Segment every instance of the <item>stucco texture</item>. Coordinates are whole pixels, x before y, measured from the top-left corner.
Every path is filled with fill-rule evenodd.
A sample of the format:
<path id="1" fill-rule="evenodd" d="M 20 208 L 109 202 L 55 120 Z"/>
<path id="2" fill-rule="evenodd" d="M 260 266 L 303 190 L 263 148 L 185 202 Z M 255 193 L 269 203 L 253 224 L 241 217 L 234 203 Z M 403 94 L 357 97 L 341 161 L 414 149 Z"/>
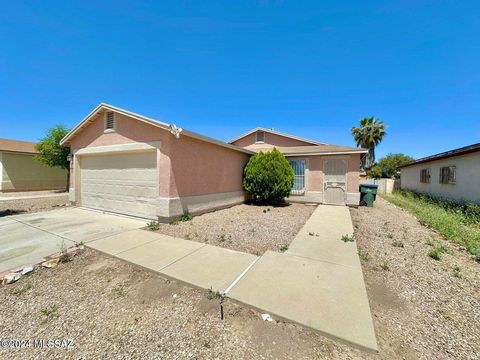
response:
<path id="1" fill-rule="evenodd" d="M 159 182 L 159 196 L 171 198 L 185 196 L 189 196 L 238 191 L 242 191 L 242 178 L 243 168 L 250 157 L 246 154 L 217 145 L 184 136 L 177 139 L 166 130 L 142 122 L 124 115 L 116 113 L 116 127 L 115 132 L 105 133 L 103 113 L 99 113 L 81 132 L 70 141 L 70 147 L 74 149 L 141 142 L 147 142 L 160 141 Z M 71 186 L 75 186 L 73 180 Z"/>
<path id="2" fill-rule="evenodd" d="M 480 178 L 478 175 L 480 172 L 480 152 L 453 157 L 405 167 L 401 169 L 401 188 L 404 189 L 427 193 L 440 197 L 450 198 L 456 200 L 480 203 Z M 456 166 L 456 184 L 441 184 L 439 180 L 439 175 L 440 167 Z M 420 183 L 420 171 L 423 169 L 430 169 L 430 183 Z"/>
<path id="3" fill-rule="evenodd" d="M 47 166 L 35 160 L 33 154 L 6 152 L 0 152 L 0 191 L 23 191 L 46 190 L 65 189 L 67 184 L 67 174 L 66 170 L 60 168 Z"/>

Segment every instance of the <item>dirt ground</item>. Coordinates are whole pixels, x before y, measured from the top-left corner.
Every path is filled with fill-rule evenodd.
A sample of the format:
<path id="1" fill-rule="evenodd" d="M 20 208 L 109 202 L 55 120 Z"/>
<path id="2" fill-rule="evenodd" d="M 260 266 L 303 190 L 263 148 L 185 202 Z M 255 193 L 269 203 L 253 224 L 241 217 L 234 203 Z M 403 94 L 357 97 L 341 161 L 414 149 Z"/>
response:
<path id="1" fill-rule="evenodd" d="M 68 194 L 64 191 L 35 191 L 31 192 L 14 192 L 0 193 L 0 217 L 17 214 L 52 210 L 59 207 L 69 206 Z M 46 195 L 48 194 L 62 194 L 61 196 L 47 197 L 42 197 L 30 199 L 26 199 L 8 200 L 12 197 L 29 196 L 42 195 Z"/>
<path id="2" fill-rule="evenodd" d="M 360 208 L 351 210 L 357 244 L 362 261 L 362 265 L 380 351 L 380 357 L 384 359 L 402 358 L 407 359 L 480 359 L 480 264 L 460 246 L 448 242 L 435 232 L 421 225 L 414 216 L 378 197 L 374 208 Z M 431 259 L 428 254 L 435 242 L 447 245 L 451 249 L 451 254 L 444 254 L 440 260 Z"/>
<path id="3" fill-rule="evenodd" d="M 152 273 L 87 249 L 72 261 L 52 269 L 41 269 L 11 285 L 0 287 L 0 301 L 3 310 L 0 314 L 0 339 L 65 339 L 74 341 L 72 349 L 0 349 L 0 359 L 62 359 L 66 358 L 103 359 L 304 359 L 331 358 L 338 350 L 353 354 L 360 353 L 325 339 L 317 333 L 293 324 L 278 322 L 264 322 L 257 312 L 237 305 L 228 300 L 224 302 L 224 320 L 220 320 L 220 299 L 209 300 L 206 291 L 196 290 L 171 281 L 167 281 Z"/>
<path id="4" fill-rule="evenodd" d="M 174 224 L 161 224 L 158 232 L 169 235 L 245 252 L 260 255 L 268 250 L 277 251 L 285 251 L 300 229 L 315 210 L 315 206 L 294 203 L 286 206 L 264 206 L 243 204 L 197 216 L 191 220 Z"/>
<path id="5" fill-rule="evenodd" d="M 379 354 L 366 353 L 328 339 L 315 332 L 293 324 L 262 321 L 259 313 L 226 300 L 224 304 L 225 320 L 220 320 L 220 299 L 209 300 L 206 292 L 163 279 L 152 273 L 87 249 L 72 261 L 52 269 L 41 269 L 11 285 L 0 286 L 0 301 L 3 310 L 0 314 L 0 339 L 72 339 L 74 343 L 72 349 L 0 349 L 0 358 L 17 359 L 43 358 L 176 359 L 471 359 L 477 359 L 480 346 L 480 265 L 460 247 L 449 244 L 452 254 L 445 254 L 439 262 L 427 256 L 432 238 L 444 242 L 436 233 L 422 226 L 413 216 L 379 198 L 373 208 L 351 209 L 356 241 L 360 251 L 368 294 L 379 347 Z"/>

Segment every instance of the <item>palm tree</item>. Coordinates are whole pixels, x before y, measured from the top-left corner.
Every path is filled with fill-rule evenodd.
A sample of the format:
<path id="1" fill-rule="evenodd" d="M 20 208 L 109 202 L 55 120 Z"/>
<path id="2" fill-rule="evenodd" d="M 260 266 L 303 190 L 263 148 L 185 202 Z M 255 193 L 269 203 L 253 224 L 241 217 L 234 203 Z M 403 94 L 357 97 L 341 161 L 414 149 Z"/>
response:
<path id="1" fill-rule="evenodd" d="M 360 167 L 363 172 L 373 166 L 375 162 L 375 147 L 381 142 L 383 138 L 386 134 L 386 125 L 380 120 L 376 118 L 372 117 L 360 119 L 360 127 L 352 127 L 351 130 L 353 136 L 358 146 L 368 149 L 368 153 L 363 157 Z"/>

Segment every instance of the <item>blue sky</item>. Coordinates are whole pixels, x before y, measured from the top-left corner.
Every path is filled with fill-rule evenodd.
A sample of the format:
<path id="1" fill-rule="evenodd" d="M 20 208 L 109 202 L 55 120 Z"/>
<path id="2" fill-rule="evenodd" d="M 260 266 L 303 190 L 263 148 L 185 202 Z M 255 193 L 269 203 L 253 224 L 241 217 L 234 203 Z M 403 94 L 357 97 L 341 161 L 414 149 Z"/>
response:
<path id="1" fill-rule="evenodd" d="M 333 144 L 354 145 L 350 130 L 364 116 L 375 116 L 388 123 L 388 134 L 377 150 L 377 157 L 392 152 L 401 152 L 418 157 L 480 141 L 480 3 L 476 1 L 402 1 L 161 1 L 117 1 L 113 2 L 101 1 L 2 1 L 0 16 L 0 137 L 34 141 L 39 139 L 47 128 L 60 123 L 71 128 L 100 102 L 105 102 L 226 141 L 256 126 L 272 127 L 277 130 Z"/>

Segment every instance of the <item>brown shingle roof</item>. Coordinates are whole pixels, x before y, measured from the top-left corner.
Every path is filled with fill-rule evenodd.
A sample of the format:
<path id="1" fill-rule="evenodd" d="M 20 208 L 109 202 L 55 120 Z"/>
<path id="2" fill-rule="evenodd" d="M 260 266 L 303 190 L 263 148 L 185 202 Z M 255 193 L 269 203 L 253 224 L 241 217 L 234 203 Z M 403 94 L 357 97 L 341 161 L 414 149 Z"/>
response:
<path id="1" fill-rule="evenodd" d="M 368 150 L 361 148 L 343 146 L 331 145 L 319 145 L 315 146 L 303 146 L 281 147 L 275 147 L 286 156 L 303 155 L 316 155 L 342 153 L 364 153 L 368 152 Z M 260 149 L 254 151 L 267 151 L 271 150 L 271 146 L 270 148 Z"/>
<path id="2" fill-rule="evenodd" d="M 35 143 L 31 142 L 22 141 L 7 139 L 1 139 L 0 137 L 0 151 L 9 151 L 13 152 L 30 153 L 38 153 L 35 149 Z"/>

